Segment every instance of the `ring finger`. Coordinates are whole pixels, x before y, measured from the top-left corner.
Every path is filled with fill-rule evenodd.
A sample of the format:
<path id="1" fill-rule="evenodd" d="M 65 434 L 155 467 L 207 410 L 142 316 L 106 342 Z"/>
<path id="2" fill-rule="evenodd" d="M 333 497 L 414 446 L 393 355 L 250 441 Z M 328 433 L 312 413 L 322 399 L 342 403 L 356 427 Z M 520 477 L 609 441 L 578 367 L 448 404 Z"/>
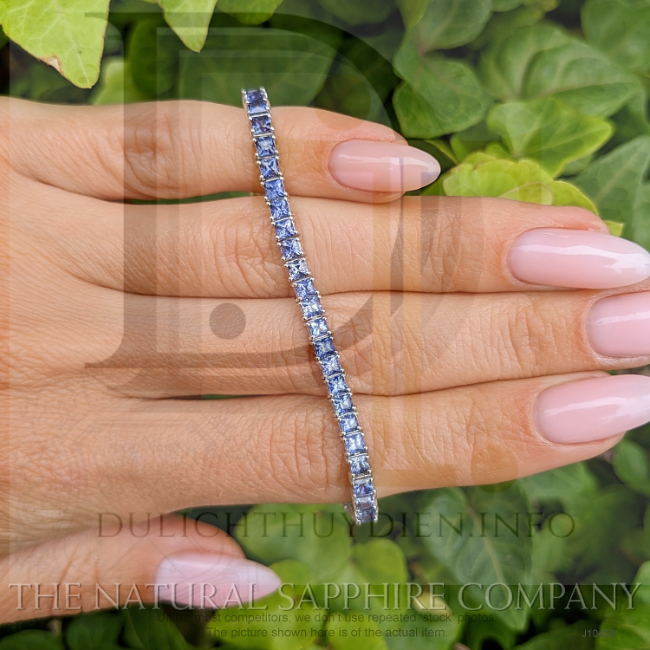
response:
<path id="1" fill-rule="evenodd" d="M 495 294 L 430 294 L 378 292 L 356 292 L 322 297 L 332 334 L 330 338 L 324 320 L 312 319 L 308 328 L 302 322 L 299 306 L 291 299 L 220 300 L 131 296 L 124 302 L 120 293 L 112 292 L 102 299 L 114 305 L 101 311 L 103 322 L 90 328 L 94 332 L 104 332 L 113 341 L 104 348 L 115 351 L 105 359 L 86 367 L 88 372 L 100 375 L 123 395 L 159 397 L 206 394 L 273 394 L 290 393 L 325 394 L 320 366 L 309 342 L 310 333 L 317 339 L 318 354 L 326 376 L 346 368 L 348 382 L 354 392 L 378 395 L 400 395 L 486 382 L 602 369 L 609 370 L 640 366 L 650 362 L 650 281 L 636 287 L 648 291 L 611 295 L 590 291 L 518 292 Z M 114 378 L 127 371 L 128 383 L 115 383 Z M 341 353 L 341 367 L 332 355 L 334 345 Z"/>

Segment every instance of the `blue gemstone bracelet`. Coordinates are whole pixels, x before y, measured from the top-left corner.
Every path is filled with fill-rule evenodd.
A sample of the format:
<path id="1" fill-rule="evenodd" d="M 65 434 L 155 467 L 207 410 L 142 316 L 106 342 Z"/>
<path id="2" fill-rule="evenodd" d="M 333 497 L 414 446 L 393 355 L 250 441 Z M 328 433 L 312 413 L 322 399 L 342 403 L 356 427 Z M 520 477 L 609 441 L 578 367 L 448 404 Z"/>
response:
<path id="1" fill-rule="evenodd" d="M 305 322 L 316 359 L 319 363 L 343 440 L 352 491 L 352 501 L 343 505 L 357 525 L 378 520 L 377 494 L 375 489 L 364 436 L 346 379 L 321 300 L 306 262 L 282 178 L 267 94 L 264 88 L 257 90 L 242 90 L 243 104 L 248 116 L 260 176 L 280 252 Z"/>

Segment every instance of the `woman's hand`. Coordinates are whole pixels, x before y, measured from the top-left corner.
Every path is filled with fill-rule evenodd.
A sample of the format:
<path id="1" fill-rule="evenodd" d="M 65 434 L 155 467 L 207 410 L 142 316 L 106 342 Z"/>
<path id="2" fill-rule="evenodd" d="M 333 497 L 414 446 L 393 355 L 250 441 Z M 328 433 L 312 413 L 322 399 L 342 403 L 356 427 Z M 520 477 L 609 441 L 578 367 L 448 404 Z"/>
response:
<path id="1" fill-rule="evenodd" d="M 0 621 L 95 608 L 98 583 L 115 596 L 115 584 L 140 585 L 140 595 L 152 602 L 157 581 L 161 599 L 174 596 L 173 584 L 206 583 L 217 588 L 216 605 L 226 600 L 224 585 L 255 583 L 256 597 L 278 587 L 273 572 L 247 560 L 231 538 L 213 528 L 166 516 L 147 527 L 148 517 L 194 506 L 265 502 L 335 502 L 349 499 L 347 467 L 336 421 L 275 241 L 263 197 L 252 196 L 200 203 L 157 205 L 125 203 L 124 199 L 177 199 L 228 191 L 260 192 L 248 124 L 243 110 L 193 101 L 95 108 L 46 106 L 6 99 L 0 104 L 3 206 L 3 442 Z M 591 457 L 615 445 L 624 431 L 650 420 L 650 377 L 610 376 L 603 372 L 650 363 L 650 255 L 634 244 L 612 237 L 598 217 L 579 208 L 555 208 L 500 200 L 435 197 L 394 199 L 435 179 L 439 168 L 427 155 L 409 148 L 388 128 L 308 108 L 277 108 L 274 119 L 281 162 L 301 238 L 358 407 L 380 496 L 407 490 L 506 481 Z M 251 395 L 245 399 L 214 401 L 178 399 L 206 394 Z M 53 583 L 61 585 L 58 601 L 36 595 L 53 594 Z"/>

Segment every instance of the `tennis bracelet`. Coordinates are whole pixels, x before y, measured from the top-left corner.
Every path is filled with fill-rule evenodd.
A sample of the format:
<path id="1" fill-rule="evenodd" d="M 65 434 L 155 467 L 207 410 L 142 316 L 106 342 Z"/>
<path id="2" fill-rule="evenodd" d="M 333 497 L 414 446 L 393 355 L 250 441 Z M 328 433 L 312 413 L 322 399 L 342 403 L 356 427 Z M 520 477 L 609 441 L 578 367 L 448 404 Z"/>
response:
<path id="1" fill-rule="evenodd" d="M 357 525 L 378 520 L 377 494 L 375 489 L 364 436 L 341 363 L 339 353 L 335 347 L 325 312 L 304 255 L 285 188 L 283 176 L 280 170 L 278 154 L 267 94 L 264 88 L 253 90 L 242 90 L 243 105 L 248 116 L 260 177 L 276 238 L 292 286 L 305 323 L 316 358 L 320 366 L 342 437 L 352 490 L 352 501 L 343 505 Z"/>

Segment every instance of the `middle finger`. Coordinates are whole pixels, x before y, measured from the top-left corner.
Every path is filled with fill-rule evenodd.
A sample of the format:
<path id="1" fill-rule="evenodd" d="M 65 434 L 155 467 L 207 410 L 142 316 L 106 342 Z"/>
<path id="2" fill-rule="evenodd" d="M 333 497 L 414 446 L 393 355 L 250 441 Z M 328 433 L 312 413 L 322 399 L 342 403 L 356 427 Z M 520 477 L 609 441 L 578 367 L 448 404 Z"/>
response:
<path id="1" fill-rule="evenodd" d="M 292 200 L 295 222 L 309 266 L 321 294 L 355 291 L 392 290 L 427 292 L 495 292 L 541 288 L 545 285 L 592 288 L 603 288 L 630 284 L 650 276 L 650 256 L 637 245 L 609 235 L 605 224 L 595 215 L 579 208 L 542 206 L 497 199 L 433 197 L 409 197 L 402 201 L 379 205 L 301 198 Z M 116 205 L 76 196 L 73 200 L 84 204 L 74 211 L 78 218 L 39 220 L 37 228 L 52 228 L 52 239 L 61 243 L 65 264 L 72 273 L 94 284 L 138 294 L 225 298 L 275 298 L 293 295 L 263 198 L 249 197 L 193 205 L 141 206 Z M 524 233 L 546 240 L 512 244 Z"/>

